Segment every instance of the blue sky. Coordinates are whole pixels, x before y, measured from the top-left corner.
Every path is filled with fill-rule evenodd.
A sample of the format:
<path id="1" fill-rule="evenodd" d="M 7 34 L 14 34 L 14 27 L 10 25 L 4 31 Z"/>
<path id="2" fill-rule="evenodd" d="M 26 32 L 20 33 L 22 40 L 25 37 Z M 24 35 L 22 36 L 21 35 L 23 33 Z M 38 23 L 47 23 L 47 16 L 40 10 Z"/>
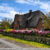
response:
<path id="1" fill-rule="evenodd" d="M 45 15 L 45 13 L 50 11 L 50 0 L 0 0 L 0 21 L 3 21 L 1 20 L 5 18 L 14 19 L 15 14 L 24 14 L 29 12 L 29 10 L 30 10 L 34 11 L 39 10 L 43 12 Z"/>

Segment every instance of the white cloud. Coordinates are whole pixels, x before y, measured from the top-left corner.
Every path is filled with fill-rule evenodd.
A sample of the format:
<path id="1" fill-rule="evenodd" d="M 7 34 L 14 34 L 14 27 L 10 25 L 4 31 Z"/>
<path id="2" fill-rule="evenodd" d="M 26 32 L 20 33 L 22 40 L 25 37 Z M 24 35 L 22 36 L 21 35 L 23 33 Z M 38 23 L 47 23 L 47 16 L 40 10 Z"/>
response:
<path id="1" fill-rule="evenodd" d="M 40 2 L 39 0 L 39 2 L 40 8 L 45 10 L 46 11 L 50 11 L 50 7 L 49 3 Z"/>
<path id="2" fill-rule="evenodd" d="M 25 14 L 23 13 L 19 13 L 20 9 L 18 8 L 17 7 L 15 11 L 15 8 L 8 6 L 8 4 L 3 4 L 1 5 L 0 6 L 0 17 L 4 17 L 14 19 L 16 13 L 17 14 Z M 4 13 L 3 14 L 3 12 L 4 12 Z"/>
<path id="3" fill-rule="evenodd" d="M 48 9 L 49 7 L 50 6 L 46 3 L 44 4 L 43 2 L 40 7 L 42 9 Z"/>
<path id="4" fill-rule="evenodd" d="M 3 4 L 1 5 L 0 6 L 0 15 L 1 17 L 5 17 L 14 19 L 14 15 L 17 14 L 19 14 L 19 11 L 21 10 L 18 8 L 16 8 L 16 10 L 12 7 L 8 6 L 8 4 Z M 50 11 L 50 7 L 49 3 L 45 3 L 40 1 L 41 0 L 30 0 L 32 1 L 28 0 L 16 0 L 16 2 L 23 4 L 28 4 L 34 6 L 39 5 L 40 9 L 43 9 L 47 11 Z M 25 12 L 21 13 L 20 14 L 22 14 L 26 13 Z M 3 11 L 3 12 L 2 13 L 2 11 Z M 6 13 L 3 13 L 4 12 Z"/>
<path id="5" fill-rule="evenodd" d="M 44 9 L 46 11 L 50 11 L 50 4 L 47 2 L 42 2 L 39 0 L 16 0 L 16 2 L 24 4 L 28 4 L 34 6 L 39 5 L 40 10 L 41 9 Z"/>
<path id="6" fill-rule="evenodd" d="M 16 0 L 16 2 L 23 4 L 27 4 L 32 5 L 40 1 L 38 0 Z"/>
<path id="7" fill-rule="evenodd" d="M 1 18 L 0 21 L 1 22 L 2 22 Z"/>
<path id="8" fill-rule="evenodd" d="M 26 2 L 23 0 L 16 0 L 16 2 L 22 3 Z"/>
<path id="9" fill-rule="evenodd" d="M 15 14 L 19 14 L 19 11 L 17 11 L 12 7 L 9 6 L 5 4 L 6 5 L 3 4 L 1 5 L 0 6 L 0 17 L 3 17 L 10 18 L 14 19 Z M 20 10 L 18 8 L 15 9 Z M 3 14 L 3 12 L 4 12 L 4 13 Z"/>

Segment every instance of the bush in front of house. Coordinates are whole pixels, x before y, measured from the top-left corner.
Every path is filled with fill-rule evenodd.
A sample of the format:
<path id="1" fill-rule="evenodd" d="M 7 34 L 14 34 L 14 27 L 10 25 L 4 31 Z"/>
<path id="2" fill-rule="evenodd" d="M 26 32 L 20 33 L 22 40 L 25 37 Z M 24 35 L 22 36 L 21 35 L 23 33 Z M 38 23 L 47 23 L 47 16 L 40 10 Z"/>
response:
<path id="1" fill-rule="evenodd" d="M 4 30 L 5 33 L 4 33 L 4 35 L 7 35 L 12 37 L 15 37 L 15 38 L 20 38 L 20 39 L 28 40 L 29 41 L 39 42 L 40 43 L 48 44 L 49 45 L 50 44 L 50 38 L 49 39 L 47 35 L 50 35 L 50 31 L 38 31 L 38 30 L 13 30 L 13 29 L 6 29 L 6 30 Z M 0 30 L 0 31 L 3 31 L 3 30 Z M 50 37 L 50 36 L 49 37 Z"/>
<path id="2" fill-rule="evenodd" d="M 24 34 L 29 35 L 33 36 L 31 35 L 37 36 L 35 35 L 40 36 L 47 36 L 49 32 L 50 35 L 50 31 L 45 31 L 33 30 L 18 30 L 10 29 L 6 29 L 4 30 L 0 30 L 0 32 L 10 33 L 11 35 L 11 33 L 14 34 L 21 34 L 25 35 Z"/>

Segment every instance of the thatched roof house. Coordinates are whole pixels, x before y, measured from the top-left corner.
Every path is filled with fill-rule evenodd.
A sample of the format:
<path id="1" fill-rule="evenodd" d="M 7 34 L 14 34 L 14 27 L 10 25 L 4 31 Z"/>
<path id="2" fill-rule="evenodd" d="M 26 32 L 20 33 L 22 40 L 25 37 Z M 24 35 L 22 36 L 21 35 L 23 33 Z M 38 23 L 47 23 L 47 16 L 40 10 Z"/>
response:
<path id="1" fill-rule="evenodd" d="M 44 14 L 39 10 L 32 12 L 32 10 L 30 10 L 29 13 L 21 15 L 17 14 L 15 16 L 14 23 L 13 21 L 12 27 L 15 29 L 27 29 L 25 28 L 29 29 L 33 29 L 31 28 L 38 29 L 42 29 L 43 28 L 42 23 L 43 25 L 43 16 Z"/>

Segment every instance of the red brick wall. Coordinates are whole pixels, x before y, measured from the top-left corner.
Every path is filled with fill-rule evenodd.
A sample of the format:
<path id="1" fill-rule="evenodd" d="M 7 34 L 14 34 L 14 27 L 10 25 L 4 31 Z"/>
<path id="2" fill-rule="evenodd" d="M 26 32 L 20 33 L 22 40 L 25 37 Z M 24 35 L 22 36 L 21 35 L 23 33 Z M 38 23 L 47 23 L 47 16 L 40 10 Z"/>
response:
<path id="1" fill-rule="evenodd" d="M 14 29 L 19 28 L 19 21 L 17 17 L 15 17 L 14 22 Z"/>
<path id="2" fill-rule="evenodd" d="M 36 28 L 34 28 L 40 30 L 42 27 L 43 29 L 42 22 L 41 20 L 40 20 Z"/>

